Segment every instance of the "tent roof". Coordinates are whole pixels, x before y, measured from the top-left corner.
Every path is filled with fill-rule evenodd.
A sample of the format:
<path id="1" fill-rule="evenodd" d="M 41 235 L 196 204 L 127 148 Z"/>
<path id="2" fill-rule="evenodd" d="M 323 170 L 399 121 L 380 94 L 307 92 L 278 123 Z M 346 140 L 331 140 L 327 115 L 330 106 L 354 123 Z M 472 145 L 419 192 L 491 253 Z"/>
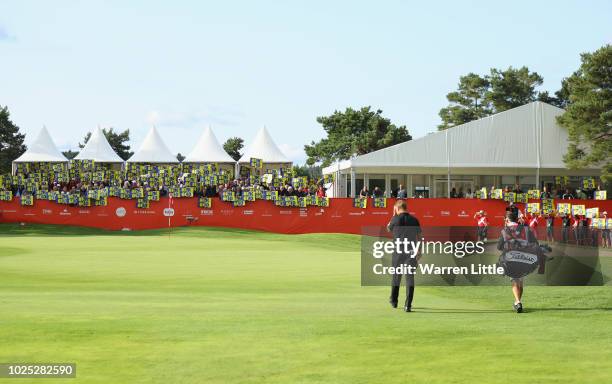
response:
<path id="1" fill-rule="evenodd" d="M 334 164 L 324 169 L 324 174 L 354 167 L 368 167 L 461 168 L 565 168 L 563 157 L 567 150 L 568 132 L 556 123 L 556 117 L 562 114 L 564 110 L 542 102 L 533 102 L 528 104 L 490 116 L 428 135 L 421 138 L 405 142 Z"/>
<path id="2" fill-rule="evenodd" d="M 162 139 L 154 126 L 153 126 L 147 134 L 140 147 L 133 156 L 128 159 L 127 162 L 150 163 L 178 163 L 176 156 L 172 154 Z"/>
<path id="3" fill-rule="evenodd" d="M 263 160 L 264 163 L 291 163 L 291 161 L 283 154 L 275 143 L 265 127 L 265 126 L 259 130 L 254 139 L 246 150 L 244 154 L 240 159 L 239 162 L 244 163 L 250 161 L 250 158 L 257 158 Z"/>
<path id="4" fill-rule="evenodd" d="M 110 145 L 102 129 L 99 127 L 93 131 L 89 139 L 80 153 L 74 158 L 80 160 L 93 160 L 97 162 L 108 163 L 121 163 L 124 161 L 115 152 Z"/>
<path id="5" fill-rule="evenodd" d="M 219 143 L 215 135 L 210 127 L 206 127 L 193 149 L 182 162 L 191 163 L 235 163 L 235 161 L 223 148 Z"/>
<path id="6" fill-rule="evenodd" d="M 14 162 L 67 162 L 68 160 L 64 156 L 57 148 L 49 134 L 48 130 L 43 126 L 38 135 L 30 145 L 26 151 L 21 156 L 14 160 Z"/>

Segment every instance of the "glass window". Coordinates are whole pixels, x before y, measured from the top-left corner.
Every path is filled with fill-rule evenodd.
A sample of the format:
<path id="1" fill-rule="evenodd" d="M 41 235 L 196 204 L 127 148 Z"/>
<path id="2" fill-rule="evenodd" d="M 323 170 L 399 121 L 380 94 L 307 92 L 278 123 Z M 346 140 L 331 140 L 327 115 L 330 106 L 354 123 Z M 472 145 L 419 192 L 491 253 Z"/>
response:
<path id="1" fill-rule="evenodd" d="M 513 188 L 516 182 L 516 177 L 514 176 L 502 176 L 501 179 L 501 186 L 498 187 L 503 188 L 507 186 L 511 188 Z"/>

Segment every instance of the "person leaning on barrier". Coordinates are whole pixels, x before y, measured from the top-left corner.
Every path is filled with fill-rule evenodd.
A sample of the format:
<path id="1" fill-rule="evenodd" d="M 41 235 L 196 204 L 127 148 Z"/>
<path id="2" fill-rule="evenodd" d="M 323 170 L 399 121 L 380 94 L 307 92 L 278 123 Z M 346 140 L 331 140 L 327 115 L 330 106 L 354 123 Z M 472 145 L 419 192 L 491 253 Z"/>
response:
<path id="1" fill-rule="evenodd" d="M 387 226 L 387 230 L 393 233 L 393 239 L 402 241 L 415 242 L 421 237 L 421 228 L 418 220 L 407 212 L 407 207 L 406 200 L 399 200 L 394 204 L 393 216 Z M 406 254 L 397 248 L 392 255 L 392 266 L 396 268 L 402 265 L 416 267 L 419 255 L 410 250 Z M 408 273 L 405 275 L 406 293 L 406 298 L 404 308 L 404 312 L 411 312 L 415 286 L 414 277 L 414 273 Z M 393 308 L 397 308 L 402 275 L 401 273 L 395 273 L 392 278 L 391 295 L 389 301 Z"/>
<path id="2" fill-rule="evenodd" d="M 400 184 L 395 197 L 397 197 L 399 199 L 403 199 L 407 198 L 407 192 L 405 188 L 404 188 L 402 184 Z"/>

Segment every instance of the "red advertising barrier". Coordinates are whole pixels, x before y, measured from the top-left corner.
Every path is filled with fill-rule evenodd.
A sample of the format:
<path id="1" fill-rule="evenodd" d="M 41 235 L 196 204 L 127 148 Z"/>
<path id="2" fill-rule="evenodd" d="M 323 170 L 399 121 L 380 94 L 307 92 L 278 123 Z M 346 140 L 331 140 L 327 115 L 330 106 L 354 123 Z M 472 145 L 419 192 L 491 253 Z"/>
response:
<path id="1" fill-rule="evenodd" d="M 33 206 L 21 206 L 18 197 L 9 202 L 0 201 L 0 222 L 20 222 L 94 227 L 112 230 L 128 229 L 133 230 L 154 229 L 193 225 L 226 227 L 257 230 L 280 233 L 344 233 L 361 234 L 363 227 L 386 225 L 390 219 L 395 199 L 388 199 L 387 208 L 373 208 L 370 199 L 367 209 L 354 208 L 352 198 L 330 198 L 330 206 L 325 208 L 311 206 L 307 208 L 279 207 L 268 201 L 247 202 L 247 206 L 237 207 L 214 198 L 212 208 L 198 208 L 196 198 L 175 198 L 170 210 L 167 197 L 158 202 L 152 201 L 148 209 L 136 208 L 136 201 L 109 197 L 107 206 L 81 207 L 63 205 L 44 200 L 36 200 Z M 483 209 L 488 213 L 491 226 L 502 226 L 506 203 L 500 200 L 456 199 L 407 199 L 410 213 L 416 216 L 423 227 L 460 226 L 472 226 L 476 224 L 473 216 L 476 211 Z M 574 204 L 583 204 L 586 208 L 599 207 L 600 211 L 612 211 L 612 201 L 578 200 L 565 200 Z"/>

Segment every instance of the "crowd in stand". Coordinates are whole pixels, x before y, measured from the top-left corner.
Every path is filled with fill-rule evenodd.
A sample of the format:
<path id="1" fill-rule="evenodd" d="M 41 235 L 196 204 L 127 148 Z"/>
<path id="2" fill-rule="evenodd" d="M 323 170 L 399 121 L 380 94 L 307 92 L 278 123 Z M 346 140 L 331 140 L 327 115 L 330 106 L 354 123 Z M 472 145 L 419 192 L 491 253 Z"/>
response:
<path id="1" fill-rule="evenodd" d="M 141 170 L 132 171 L 124 169 L 119 171 L 97 165 L 93 169 L 70 171 L 63 169 L 58 172 L 46 168 L 42 169 L 35 167 L 18 169 L 16 175 L 0 175 L 0 191 L 10 191 L 14 197 L 31 196 L 37 198 L 50 192 L 88 197 L 92 191 L 108 191 L 113 188 L 129 192 L 135 190 L 142 190 L 142 195 L 146 197 L 149 192 L 154 192 L 163 197 L 183 188 L 191 190 L 189 196 L 202 197 L 221 197 L 225 191 L 233 191 L 237 197 L 248 191 L 277 191 L 279 196 L 310 197 L 326 197 L 326 190 L 323 178 L 318 180 L 305 177 L 294 177 L 290 169 L 273 171 L 268 182 L 264 182 L 261 175 L 264 171 L 258 171 L 255 175 L 248 171 L 237 178 L 232 178 L 230 172 L 214 169 L 209 172 L 204 172 L 200 169 L 192 170 L 172 166 L 155 168 L 155 173 L 142 174 Z M 179 193 L 174 197 L 182 197 Z"/>
<path id="2" fill-rule="evenodd" d="M 572 188 L 568 186 L 563 187 L 559 186 L 551 190 L 545 185 L 538 198 L 550 198 L 567 200 L 572 199 L 595 199 L 597 191 L 602 191 L 602 185 L 591 188 Z M 405 198 L 409 197 L 407 191 L 401 183 L 398 188 L 388 193 L 377 186 L 371 191 L 365 185 L 359 192 L 358 197 L 382 197 Z M 465 192 L 461 187 L 459 190 L 452 188 L 450 192 L 450 198 L 479 198 L 479 194 L 483 187 L 477 187 L 473 192 L 469 187 Z M 504 195 L 510 192 L 518 194 L 528 193 L 528 191 L 523 189 L 518 183 L 514 187 L 508 186 L 501 188 L 494 186 L 485 188 L 488 196 L 493 195 L 496 190 L 500 189 Z M 426 196 L 421 194 L 417 194 L 416 198 L 422 198 Z"/>

